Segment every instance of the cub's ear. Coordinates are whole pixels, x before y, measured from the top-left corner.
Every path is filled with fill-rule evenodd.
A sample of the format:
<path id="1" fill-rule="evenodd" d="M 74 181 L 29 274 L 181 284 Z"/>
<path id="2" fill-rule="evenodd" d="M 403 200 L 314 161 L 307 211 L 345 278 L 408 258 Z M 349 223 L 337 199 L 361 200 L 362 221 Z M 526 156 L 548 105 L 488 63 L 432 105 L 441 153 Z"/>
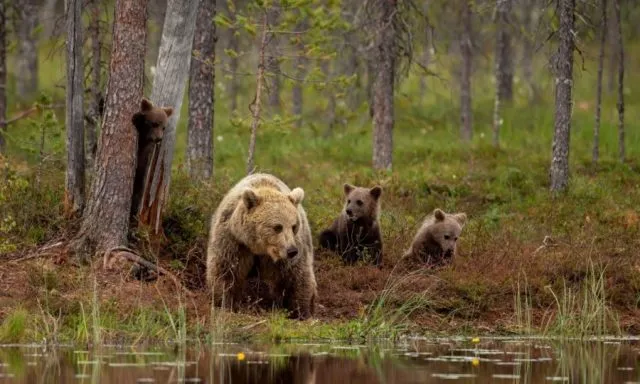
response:
<path id="1" fill-rule="evenodd" d="M 260 204 L 260 199 L 252 189 L 247 189 L 242 193 L 242 198 L 243 202 L 247 208 L 249 210 L 255 207 Z"/>
<path id="2" fill-rule="evenodd" d="M 433 213 L 436 220 L 437 221 L 444 221 L 445 219 L 445 214 L 441 209 L 437 208 L 433 211 Z"/>
<path id="3" fill-rule="evenodd" d="M 374 198 L 377 201 L 380 197 L 382 193 L 382 189 L 380 186 L 376 186 L 372 188 L 371 187 L 370 193 Z"/>
<path id="4" fill-rule="evenodd" d="M 171 107 L 167 107 L 163 108 L 163 109 L 167 117 L 170 117 L 173 113 L 173 108 Z"/>
<path id="5" fill-rule="evenodd" d="M 304 192 L 302 188 L 298 187 L 296 188 L 295 188 L 289 193 L 288 197 L 291 202 L 296 206 L 300 204 L 304 198 Z"/>
<path id="6" fill-rule="evenodd" d="M 143 97 L 141 101 L 140 108 L 142 112 L 147 112 L 153 109 L 153 103 L 147 99 Z"/>
<path id="7" fill-rule="evenodd" d="M 145 118 L 145 114 L 140 112 L 136 112 L 132 117 L 132 122 L 135 127 L 139 130 L 144 126 Z"/>
<path id="8" fill-rule="evenodd" d="M 349 195 L 355 188 L 354 186 L 347 183 L 346 182 L 343 186 L 344 192 L 345 195 Z"/>
<path id="9" fill-rule="evenodd" d="M 466 223 L 467 219 L 467 215 L 464 213 L 458 213 L 454 215 L 453 214 L 453 218 L 460 224 L 461 228 L 462 226 L 463 228 Z"/>

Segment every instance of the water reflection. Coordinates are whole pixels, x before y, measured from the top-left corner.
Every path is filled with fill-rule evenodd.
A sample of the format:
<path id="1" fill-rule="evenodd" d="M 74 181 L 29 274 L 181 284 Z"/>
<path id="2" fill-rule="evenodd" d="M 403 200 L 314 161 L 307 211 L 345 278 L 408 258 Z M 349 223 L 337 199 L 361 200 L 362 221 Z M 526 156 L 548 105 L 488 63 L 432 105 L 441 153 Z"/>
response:
<path id="1" fill-rule="evenodd" d="M 484 339 L 478 345 L 462 339 L 410 339 L 394 346 L 386 345 L 294 344 L 262 345 L 219 344 L 207 347 L 195 347 L 168 349 L 142 349 L 134 347 L 105 346 L 91 351 L 77 350 L 67 346 L 45 349 L 41 346 L 0 346 L 0 383 L 102 383 L 113 384 L 136 383 L 387 383 L 463 382 L 484 383 L 506 382 L 519 383 L 542 383 L 559 382 L 582 383 L 640 383 L 640 347 L 637 341 L 623 341 L 557 342 L 538 340 L 514 339 L 508 340 Z"/>

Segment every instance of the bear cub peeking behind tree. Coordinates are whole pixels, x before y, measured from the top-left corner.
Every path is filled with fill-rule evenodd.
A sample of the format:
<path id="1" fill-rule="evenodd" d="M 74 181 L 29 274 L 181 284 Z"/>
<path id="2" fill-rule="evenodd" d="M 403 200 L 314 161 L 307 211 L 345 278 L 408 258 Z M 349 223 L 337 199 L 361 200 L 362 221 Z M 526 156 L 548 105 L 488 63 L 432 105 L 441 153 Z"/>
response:
<path id="1" fill-rule="evenodd" d="M 403 256 L 403 261 L 414 263 L 425 264 L 430 267 L 435 267 L 450 263 L 456 252 L 456 244 L 467 219 L 466 213 L 449 214 L 437 208 L 432 213 L 426 217 L 416 234 L 410 247 Z"/>
<path id="2" fill-rule="evenodd" d="M 372 188 L 358 187 L 345 183 L 343 187 L 346 199 L 344 208 L 338 217 L 334 221 L 331 226 L 320 234 L 320 246 L 338 253 L 345 263 L 352 264 L 359 260 L 365 261 L 380 266 L 382 259 L 382 240 L 379 223 L 380 203 L 382 189 L 379 185 Z"/>
<path id="3" fill-rule="evenodd" d="M 143 195 L 147 172 L 155 150 L 162 140 L 168 119 L 173 114 L 173 108 L 169 107 L 155 107 L 149 99 L 143 98 L 140 107 L 140 111 L 134 114 L 132 118 L 132 122 L 138 133 L 138 143 L 136 167 L 131 210 L 131 216 L 135 217 L 138 213 Z"/>

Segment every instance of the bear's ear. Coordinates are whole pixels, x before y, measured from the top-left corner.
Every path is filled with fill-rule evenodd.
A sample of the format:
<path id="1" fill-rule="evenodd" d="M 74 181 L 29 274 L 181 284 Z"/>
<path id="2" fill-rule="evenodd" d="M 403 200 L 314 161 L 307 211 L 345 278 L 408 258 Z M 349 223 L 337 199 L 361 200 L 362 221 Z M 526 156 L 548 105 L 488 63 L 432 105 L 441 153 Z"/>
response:
<path id="1" fill-rule="evenodd" d="M 453 217 L 459 224 L 462 228 L 466 224 L 467 218 L 466 214 L 464 213 L 458 213 L 454 215 L 453 216 Z"/>
<path id="2" fill-rule="evenodd" d="M 344 192 L 345 195 L 349 195 L 355 188 L 355 187 L 347 183 L 346 182 L 343 186 Z"/>
<path id="3" fill-rule="evenodd" d="M 152 102 L 147 99 L 143 97 L 141 101 L 140 108 L 142 112 L 147 112 L 153 109 L 153 105 Z"/>
<path id="4" fill-rule="evenodd" d="M 295 188 L 289 193 L 288 197 L 293 204 L 297 206 L 301 203 L 304 198 L 304 192 L 302 188 L 298 187 L 296 188 Z"/>
<path id="5" fill-rule="evenodd" d="M 441 209 L 437 208 L 433 211 L 433 213 L 436 220 L 437 221 L 444 221 L 445 219 L 445 214 Z"/>
<path id="6" fill-rule="evenodd" d="M 243 192 L 242 197 L 243 203 L 244 203 L 248 210 L 250 210 L 255 207 L 260 203 L 260 199 L 252 189 L 247 189 Z"/>
<path id="7" fill-rule="evenodd" d="M 171 107 L 166 107 L 164 108 L 163 109 L 163 110 L 168 118 L 169 117 L 173 114 L 173 108 Z"/>
<path id="8" fill-rule="evenodd" d="M 145 119 L 145 115 L 143 113 L 139 112 L 138 112 L 133 115 L 132 120 L 133 125 L 139 130 L 144 126 Z"/>
<path id="9" fill-rule="evenodd" d="M 382 193 L 382 189 L 380 186 L 376 186 L 372 188 L 371 187 L 370 192 L 371 196 L 373 196 L 376 201 L 379 199 Z"/>

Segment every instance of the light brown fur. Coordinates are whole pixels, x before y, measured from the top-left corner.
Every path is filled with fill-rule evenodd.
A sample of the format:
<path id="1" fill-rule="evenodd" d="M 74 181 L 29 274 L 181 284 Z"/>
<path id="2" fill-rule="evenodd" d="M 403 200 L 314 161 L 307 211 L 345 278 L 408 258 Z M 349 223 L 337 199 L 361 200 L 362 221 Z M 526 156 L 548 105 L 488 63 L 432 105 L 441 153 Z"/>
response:
<path id="1" fill-rule="evenodd" d="M 403 256 L 403 262 L 417 262 L 425 264 L 428 266 L 438 266 L 450 262 L 456 252 L 456 244 L 461 232 L 467 221 L 467 217 L 465 213 L 448 214 L 440 209 L 436 208 L 430 215 L 426 217 L 416 234 L 410 247 Z"/>
<path id="2" fill-rule="evenodd" d="M 313 249 L 311 233 L 306 214 L 301 204 L 305 192 L 300 188 L 291 189 L 275 176 L 267 174 L 253 174 L 239 181 L 222 200 L 212 218 L 207 257 L 207 280 L 216 304 L 221 306 L 223 297 L 235 309 L 246 295 L 247 281 L 252 270 L 268 285 L 271 296 L 276 296 L 276 302 L 289 309 L 294 317 L 305 318 L 313 316 L 317 287 L 313 267 Z"/>

